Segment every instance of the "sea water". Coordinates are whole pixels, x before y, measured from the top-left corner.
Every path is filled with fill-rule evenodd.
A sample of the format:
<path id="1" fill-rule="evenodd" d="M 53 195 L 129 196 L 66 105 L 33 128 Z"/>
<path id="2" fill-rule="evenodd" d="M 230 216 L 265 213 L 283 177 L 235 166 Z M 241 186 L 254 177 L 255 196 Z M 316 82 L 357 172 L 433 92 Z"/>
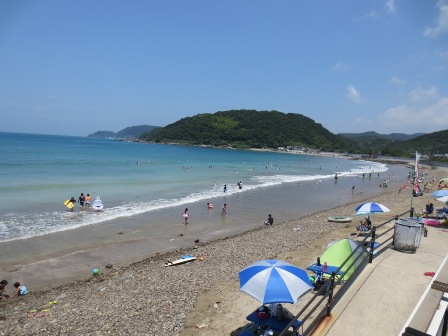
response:
<path id="1" fill-rule="evenodd" d="M 141 143 L 81 137 L 7 133 L 0 133 L 0 196 L 0 242 L 18 240 L 107 223 L 142 222 L 142 216 L 154 223 L 160 222 L 159 231 L 163 231 L 162 222 L 179 222 L 182 209 L 199 205 L 205 209 L 206 202 L 215 203 L 215 212 L 219 213 L 223 202 L 233 202 L 241 215 L 234 221 L 243 220 L 247 213 L 260 212 L 259 204 L 264 202 L 261 218 L 278 208 L 277 219 L 300 213 L 300 197 L 307 211 L 312 210 L 307 202 L 317 196 L 317 201 L 327 207 L 329 201 L 340 199 L 339 204 L 351 196 L 347 190 L 356 184 L 356 191 L 377 188 L 378 182 L 386 176 L 387 167 L 382 164 L 356 160 L 283 153 Z M 73 197 L 78 200 L 80 193 L 90 194 L 92 202 L 99 196 L 105 205 L 104 211 L 95 214 L 90 208 L 75 206 L 75 211 L 69 211 L 62 202 Z M 339 175 L 339 181 L 350 179 L 345 185 L 341 182 L 339 191 L 335 191 L 334 175 Z M 375 181 L 360 178 L 362 174 L 374 174 Z M 295 210 L 286 200 L 295 199 L 298 205 Z M 269 208 L 265 205 L 270 193 L 276 196 L 267 203 L 273 203 Z M 327 189 L 317 189 L 316 185 L 327 183 Z M 172 219 L 165 217 L 167 213 L 176 213 Z M 203 215 L 202 222 L 211 220 Z M 304 191 L 291 195 L 300 188 Z M 211 230 L 219 231 L 223 228 L 216 227 Z M 242 189 L 236 184 L 241 181 Z M 228 188 L 224 194 L 224 184 Z"/>

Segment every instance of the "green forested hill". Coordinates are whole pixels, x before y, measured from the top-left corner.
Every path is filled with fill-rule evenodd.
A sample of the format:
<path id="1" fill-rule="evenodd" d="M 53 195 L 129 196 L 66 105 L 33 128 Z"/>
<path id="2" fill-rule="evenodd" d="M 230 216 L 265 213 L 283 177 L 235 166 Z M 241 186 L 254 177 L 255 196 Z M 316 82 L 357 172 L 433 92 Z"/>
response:
<path id="1" fill-rule="evenodd" d="M 423 135 L 403 142 L 391 144 L 382 150 L 385 155 L 405 155 L 417 151 L 424 154 L 444 154 L 448 153 L 448 130 L 444 130 Z"/>
<path id="2" fill-rule="evenodd" d="M 195 116 L 184 118 L 174 123 L 142 135 L 141 140 L 157 142 L 172 142 L 196 145 L 226 146 L 230 145 L 239 148 L 273 148 L 291 146 L 301 146 L 328 151 L 351 151 L 356 148 L 356 144 L 347 138 L 331 133 L 320 124 L 316 123 L 311 119 L 299 114 L 287 114 L 276 111 L 233 110 L 229 111 L 220 111 L 213 114 L 199 114 Z"/>
<path id="3" fill-rule="evenodd" d="M 339 134 L 355 142 L 363 153 L 376 155 L 392 148 L 397 144 L 415 138 L 419 136 L 424 135 L 424 133 L 415 133 L 410 135 L 401 133 L 381 134 L 371 131 L 370 132 L 358 133 L 341 133 Z"/>

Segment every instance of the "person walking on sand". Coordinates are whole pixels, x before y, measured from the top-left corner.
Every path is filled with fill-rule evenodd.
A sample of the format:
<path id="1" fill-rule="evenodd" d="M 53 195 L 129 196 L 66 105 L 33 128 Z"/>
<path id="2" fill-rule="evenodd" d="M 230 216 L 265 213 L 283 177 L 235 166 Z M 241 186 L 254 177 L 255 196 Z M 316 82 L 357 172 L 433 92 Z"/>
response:
<path id="1" fill-rule="evenodd" d="M 188 224 L 189 215 L 188 210 L 188 208 L 185 208 L 184 213 L 183 212 L 182 216 L 184 219 L 184 224 Z"/>
<path id="2" fill-rule="evenodd" d="M 227 204 L 225 203 L 222 208 L 222 216 L 225 216 L 226 214 Z"/>

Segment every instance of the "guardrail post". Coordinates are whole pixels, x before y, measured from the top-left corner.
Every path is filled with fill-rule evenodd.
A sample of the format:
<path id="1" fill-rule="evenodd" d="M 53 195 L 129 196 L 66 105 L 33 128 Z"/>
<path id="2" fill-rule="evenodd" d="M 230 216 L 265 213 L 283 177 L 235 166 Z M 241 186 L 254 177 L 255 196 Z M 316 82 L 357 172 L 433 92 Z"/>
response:
<path id="1" fill-rule="evenodd" d="M 373 259 L 374 251 L 374 247 L 376 231 L 376 229 L 375 225 L 372 229 L 372 236 L 370 244 L 369 259 L 369 263 L 372 263 Z"/>
<path id="2" fill-rule="evenodd" d="M 329 293 L 327 304 L 327 311 L 326 316 L 329 317 L 331 313 L 331 310 L 333 302 L 333 291 L 335 284 L 335 280 L 336 274 L 333 270 L 331 277 L 331 279 Z"/>

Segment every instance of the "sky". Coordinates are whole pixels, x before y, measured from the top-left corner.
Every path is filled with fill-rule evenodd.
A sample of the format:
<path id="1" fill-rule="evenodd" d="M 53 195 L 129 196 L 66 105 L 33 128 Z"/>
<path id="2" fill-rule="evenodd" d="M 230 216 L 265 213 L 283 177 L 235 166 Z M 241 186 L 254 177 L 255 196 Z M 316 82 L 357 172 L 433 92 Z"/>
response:
<path id="1" fill-rule="evenodd" d="M 0 131 L 7 132 L 85 136 L 98 131 L 119 131 L 127 127 L 141 125 L 165 126 L 185 117 L 234 109 L 276 110 L 281 112 L 301 114 L 312 119 L 333 133 L 357 133 L 372 131 L 382 134 L 397 133 L 429 133 L 448 129 L 448 1 L 414 0 L 341 0 L 337 1 L 261 0 L 132 0 L 86 0 L 4 1 L 0 2 Z"/>

